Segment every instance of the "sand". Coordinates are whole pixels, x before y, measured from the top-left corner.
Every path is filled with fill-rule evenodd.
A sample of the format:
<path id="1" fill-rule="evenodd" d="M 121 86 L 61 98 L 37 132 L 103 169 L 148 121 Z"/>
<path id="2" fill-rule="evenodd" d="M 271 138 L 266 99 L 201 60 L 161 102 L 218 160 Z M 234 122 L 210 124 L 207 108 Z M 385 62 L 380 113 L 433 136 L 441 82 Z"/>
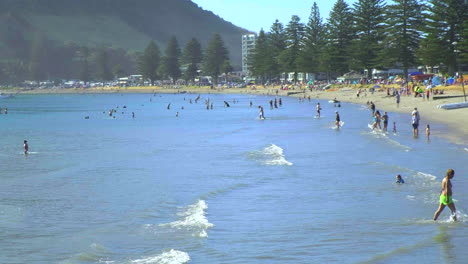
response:
<path id="1" fill-rule="evenodd" d="M 415 98 L 414 95 L 402 95 L 400 101 L 399 107 L 397 106 L 395 97 L 391 96 L 387 96 L 386 90 L 377 91 L 373 93 L 366 91 L 361 93 L 360 97 L 356 96 L 358 88 L 345 86 L 324 91 L 306 91 L 298 89 L 294 90 L 281 90 L 276 87 L 221 88 L 211 89 L 208 87 L 190 87 L 182 86 L 177 88 L 169 87 L 138 87 L 120 88 L 114 87 L 96 88 L 48 89 L 18 90 L 0 91 L 6 93 L 48 94 L 59 93 L 210 93 L 243 94 L 275 95 L 278 90 L 278 96 L 310 97 L 313 99 L 322 99 L 331 100 L 335 98 L 340 101 L 366 105 L 367 101 L 373 101 L 379 111 L 408 113 L 408 126 L 410 126 L 411 112 L 416 106 L 421 114 L 420 133 L 424 133 L 424 126 L 433 122 L 447 124 L 449 133 L 431 130 L 431 135 L 443 137 L 449 139 L 451 142 L 462 145 L 468 145 L 468 108 L 449 110 L 444 110 L 436 107 L 441 104 L 460 102 L 464 101 L 463 97 L 433 100 L 431 95 L 431 100 L 425 100 L 421 97 Z M 463 95 L 462 89 L 458 88 L 453 89 L 446 89 L 444 95 Z"/>

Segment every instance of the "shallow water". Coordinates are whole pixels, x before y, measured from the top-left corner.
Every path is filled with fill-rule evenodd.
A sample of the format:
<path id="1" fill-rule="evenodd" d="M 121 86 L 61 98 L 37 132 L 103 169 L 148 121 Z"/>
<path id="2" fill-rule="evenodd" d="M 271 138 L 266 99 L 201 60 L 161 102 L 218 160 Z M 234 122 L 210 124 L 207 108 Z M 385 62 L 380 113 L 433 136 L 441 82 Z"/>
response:
<path id="1" fill-rule="evenodd" d="M 109 94 L 105 95 L 23 95 L 0 101 L 0 108 L 9 107 L 8 115 L 1 115 L 0 161 L 3 165 L 0 189 L 0 263 L 454 263 L 464 263 L 468 255 L 465 249 L 468 239 L 465 190 L 468 186 L 467 146 L 454 145 L 437 136 L 448 132 L 444 125 L 431 124 L 433 137 L 428 142 L 423 135 L 416 140 L 411 135 L 410 116 L 389 112 L 390 122 L 396 121 L 398 134 L 373 133 L 367 126 L 371 121 L 370 111 L 361 105 L 344 104 L 337 108 L 325 101 L 300 102 L 294 98 L 283 98 L 283 106 L 270 111 L 268 102 L 273 97 L 245 95 L 205 95 L 195 104 L 196 94 L 162 95 L 134 94 Z M 437 207 L 441 179 L 448 167 L 456 170 L 453 186 L 459 221 L 450 223 L 448 207 L 436 224 L 431 219 Z M 335 110 L 339 110 L 344 126 L 337 130 L 333 124 Z M 258 120 L 258 105 L 264 105 L 267 120 Z M 31 154 L 22 154 L 22 141 L 28 139 Z M 316 102 L 322 105 L 322 118 L 314 119 Z M 406 182 L 403 186 L 394 184 L 396 174 L 401 174 Z M 203 101 L 210 98 L 215 108 L 207 111 Z M 110 108 L 117 109 L 114 119 L 107 114 Z M 228 101 L 232 107 L 223 108 L 223 101 Z"/>

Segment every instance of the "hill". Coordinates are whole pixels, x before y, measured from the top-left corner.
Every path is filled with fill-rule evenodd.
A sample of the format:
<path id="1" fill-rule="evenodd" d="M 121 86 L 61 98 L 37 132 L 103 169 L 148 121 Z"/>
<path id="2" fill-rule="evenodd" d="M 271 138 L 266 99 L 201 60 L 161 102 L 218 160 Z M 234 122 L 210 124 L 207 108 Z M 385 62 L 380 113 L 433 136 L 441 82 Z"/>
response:
<path id="1" fill-rule="evenodd" d="M 234 65 L 241 65 L 241 35 L 248 31 L 235 26 L 212 13 L 204 10 L 189 0 L 0 0 L 0 59 L 21 58 L 26 58 L 31 51 L 31 43 L 38 34 L 42 35 L 55 46 L 63 46 L 71 43 L 93 47 L 110 46 L 128 51 L 142 51 L 151 39 L 155 40 L 163 52 L 166 42 L 175 34 L 181 46 L 185 45 L 191 38 L 196 37 L 201 43 L 204 48 L 215 33 L 220 33 L 230 53 L 231 59 Z"/>

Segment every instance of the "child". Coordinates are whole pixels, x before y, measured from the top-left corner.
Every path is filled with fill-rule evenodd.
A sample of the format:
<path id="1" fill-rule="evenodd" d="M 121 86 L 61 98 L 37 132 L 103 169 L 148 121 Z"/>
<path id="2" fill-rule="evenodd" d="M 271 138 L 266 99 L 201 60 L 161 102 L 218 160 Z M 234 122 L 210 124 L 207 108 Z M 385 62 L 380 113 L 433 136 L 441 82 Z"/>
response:
<path id="1" fill-rule="evenodd" d="M 397 133 L 396 126 L 396 122 L 393 122 L 393 133 L 396 134 Z"/>
<path id="2" fill-rule="evenodd" d="M 27 140 L 24 140 L 24 146 L 23 144 L 24 148 L 24 155 L 27 155 L 28 153 L 28 149 L 29 149 L 28 145 Z"/>
<path id="3" fill-rule="evenodd" d="M 396 183 L 400 184 L 404 184 L 405 183 L 400 174 L 399 173 L 396 177 Z"/>
<path id="4" fill-rule="evenodd" d="M 426 136 L 429 140 L 430 132 L 430 126 L 431 125 L 427 124 L 426 129 Z"/>

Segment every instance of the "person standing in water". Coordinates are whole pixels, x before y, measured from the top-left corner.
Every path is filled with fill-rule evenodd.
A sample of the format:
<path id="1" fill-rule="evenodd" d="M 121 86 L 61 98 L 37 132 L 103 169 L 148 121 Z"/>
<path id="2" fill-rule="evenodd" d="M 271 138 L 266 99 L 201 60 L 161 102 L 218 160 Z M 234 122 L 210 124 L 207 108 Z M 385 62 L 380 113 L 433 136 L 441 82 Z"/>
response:
<path id="1" fill-rule="evenodd" d="M 24 149 L 24 154 L 27 155 L 28 153 L 29 147 L 27 141 L 28 140 L 24 140 L 24 145 L 23 143 Z"/>
<path id="2" fill-rule="evenodd" d="M 431 125 L 427 124 L 426 129 L 426 136 L 428 140 L 430 136 L 430 126 Z"/>
<path id="3" fill-rule="evenodd" d="M 453 169 L 448 169 L 446 173 L 446 175 L 442 181 L 442 189 L 441 189 L 439 201 L 440 201 L 439 207 L 435 213 L 433 219 L 435 221 L 437 220 L 440 214 L 444 209 L 447 205 L 450 209 L 452 214 L 452 218 L 455 222 L 456 220 L 456 210 L 455 205 L 452 198 L 452 188 L 451 179 L 453 179 L 455 173 Z"/>
<path id="4" fill-rule="evenodd" d="M 316 109 L 317 113 L 317 117 L 320 118 L 320 114 L 321 108 L 320 103 L 317 103 Z"/>
<path id="5" fill-rule="evenodd" d="M 264 112 L 264 110 L 262 106 L 258 106 L 259 110 L 259 118 L 261 119 L 265 119 Z"/>
<path id="6" fill-rule="evenodd" d="M 340 117 L 338 111 L 335 111 L 336 115 L 335 120 L 335 124 L 337 128 L 340 128 Z"/>
<path id="7" fill-rule="evenodd" d="M 382 116 L 383 126 L 384 124 L 383 131 L 385 133 L 387 132 L 388 122 L 389 117 L 388 116 L 387 112 L 384 112 L 384 115 Z"/>

